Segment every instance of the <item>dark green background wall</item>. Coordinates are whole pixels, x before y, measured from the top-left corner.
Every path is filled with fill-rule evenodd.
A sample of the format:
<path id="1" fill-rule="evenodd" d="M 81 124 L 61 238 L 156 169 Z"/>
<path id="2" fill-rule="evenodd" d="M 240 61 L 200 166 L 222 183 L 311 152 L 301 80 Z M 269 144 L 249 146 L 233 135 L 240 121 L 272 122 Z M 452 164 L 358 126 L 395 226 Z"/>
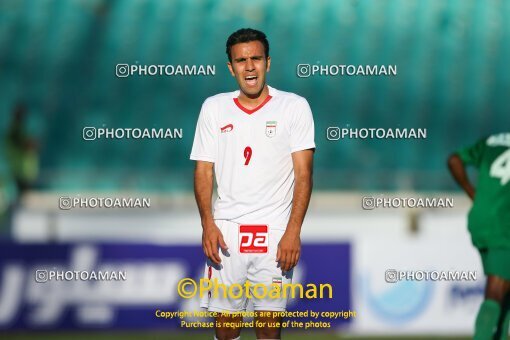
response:
<path id="1" fill-rule="evenodd" d="M 197 116 L 203 100 L 210 95 L 236 89 L 236 83 L 227 72 L 224 45 L 229 34 L 240 27 L 252 27 L 265 31 L 271 43 L 272 68 L 269 77 L 269 85 L 307 97 L 315 115 L 317 148 L 315 174 L 316 188 L 326 190 L 445 190 L 455 188 L 445 168 L 445 160 L 450 152 L 487 134 L 509 129 L 510 49 L 510 2 L 481 0 L 385 1 L 198 1 L 128 0 L 124 1 L 34 0 L 1 0 L 0 5 L 0 126 L 4 137 L 15 104 L 22 101 L 28 109 L 27 131 L 39 141 L 41 170 L 38 182 L 40 189 L 101 190 L 133 189 L 163 191 L 189 191 L 192 187 L 192 162 L 188 160 Z M 130 140 L 85 142 L 82 138 L 83 126 L 110 127 L 180 127 L 185 131 L 183 140 Z M 147 64 L 216 64 L 216 77 L 115 77 L 115 64 L 136 62 Z M 397 77 L 296 77 L 296 67 L 298 63 L 321 64 L 397 64 Z M 362 140 L 326 141 L 326 127 L 428 128 L 427 140 Z M 6 178 L 5 159 L 1 165 Z"/>

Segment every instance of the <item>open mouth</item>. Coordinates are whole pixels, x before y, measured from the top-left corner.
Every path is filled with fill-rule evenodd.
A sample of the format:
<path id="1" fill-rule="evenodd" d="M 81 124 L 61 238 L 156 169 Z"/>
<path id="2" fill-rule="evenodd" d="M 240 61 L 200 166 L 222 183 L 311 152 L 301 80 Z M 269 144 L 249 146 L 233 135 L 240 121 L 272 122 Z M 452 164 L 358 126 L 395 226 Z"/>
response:
<path id="1" fill-rule="evenodd" d="M 248 86 L 254 86 L 258 83 L 257 82 L 258 77 L 256 76 L 247 76 L 246 75 L 245 80 Z"/>

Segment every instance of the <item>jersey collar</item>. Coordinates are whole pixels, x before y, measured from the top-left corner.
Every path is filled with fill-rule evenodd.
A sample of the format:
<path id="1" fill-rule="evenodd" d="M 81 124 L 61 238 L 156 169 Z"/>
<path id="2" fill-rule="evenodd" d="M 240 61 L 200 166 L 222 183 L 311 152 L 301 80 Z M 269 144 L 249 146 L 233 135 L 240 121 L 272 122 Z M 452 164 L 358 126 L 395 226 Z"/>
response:
<path id="1" fill-rule="evenodd" d="M 238 98 L 240 91 L 235 91 L 235 94 L 233 99 L 238 108 L 242 110 L 244 112 L 250 115 L 254 113 L 260 109 L 273 97 L 275 90 L 269 86 L 268 87 L 269 93 L 265 100 L 263 102 L 253 109 L 249 109 L 243 106 L 238 99 Z"/>

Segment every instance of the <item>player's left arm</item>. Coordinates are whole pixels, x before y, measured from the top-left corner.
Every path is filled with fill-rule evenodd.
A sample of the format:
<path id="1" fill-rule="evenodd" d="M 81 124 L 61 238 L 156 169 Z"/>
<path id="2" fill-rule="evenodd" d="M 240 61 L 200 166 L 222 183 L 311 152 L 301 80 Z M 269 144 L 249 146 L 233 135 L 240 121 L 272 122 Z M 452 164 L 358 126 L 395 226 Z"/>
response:
<path id="1" fill-rule="evenodd" d="M 277 253 L 276 261 L 279 262 L 280 266 L 283 271 L 289 271 L 298 264 L 301 248 L 300 234 L 302 225 L 309 203 L 311 195 L 313 183 L 312 177 L 313 169 L 313 159 L 314 149 L 308 149 L 292 153 L 295 181 L 291 214 L 289 220 L 286 230 L 279 243 Z"/>
<path id="2" fill-rule="evenodd" d="M 460 156 L 456 152 L 448 158 L 448 167 L 452 176 L 455 180 L 472 200 L 474 200 L 475 193 L 475 189 L 470 180 L 467 173 L 465 165 Z"/>
<path id="3" fill-rule="evenodd" d="M 487 143 L 486 142 L 487 137 L 484 137 L 476 142 L 474 145 L 461 149 L 450 156 L 448 160 L 448 167 L 452 176 L 455 180 L 472 200 L 474 200 L 475 194 L 475 188 L 472 184 L 468 176 L 466 168 L 470 164 L 478 169 L 480 168 Z"/>

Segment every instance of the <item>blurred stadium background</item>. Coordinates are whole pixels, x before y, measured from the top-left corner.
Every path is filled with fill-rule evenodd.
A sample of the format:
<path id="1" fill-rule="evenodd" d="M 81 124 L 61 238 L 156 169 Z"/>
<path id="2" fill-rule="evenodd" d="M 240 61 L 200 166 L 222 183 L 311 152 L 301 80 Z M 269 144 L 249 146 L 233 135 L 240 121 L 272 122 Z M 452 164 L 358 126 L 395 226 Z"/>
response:
<path id="1" fill-rule="evenodd" d="M 388 1 L 274 1 L 52 0 L 1 0 L 0 5 L 0 136 L 4 142 L 0 152 L 1 227 L 0 262 L 0 329 L 3 338 L 144 338 L 211 338 L 211 332 L 181 329 L 177 321 L 156 319 L 154 310 L 197 310 L 197 301 L 178 299 L 175 286 L 180 277 L 199 277 L 201 268 L 200 223 L 192 195 L 192 163 L 189 158 L 197 116 L 204 98 L 237 88 L 226 67 L 225 42 L 229 34 L 241 27 L 254 27 L 267 33 L 271 46 L 272 65 L 268 84 L 306 97 L 313 109 L 316 127 L 315 190 L 303 232 L 303 259 L 296 271 L 296 282 L 332 282 L 335 298 L 327 301 L 291 301 L 290 310 L 357 311 L 357 318 L 333 321 L 330 329 L 311 332 L 318 339 L 345 336 L 413 336 L 444 338 L 469 335 L 483 292 L 484 281 L 478 258 L 465 231 L 465 215 L 470 205 L 451 180 L 445 165 L 448 154 L 490 133 L 508 130 L 510 119 L 507 101 L 510 78 L 506 65 L 510 57 L 509 2 L 476 0 Z M 132 268 L 131 286 L 123 288 L 106 284 L 36 283 L 32 275 L 37 268 Z M 346 139 L 328 142 L 325 129 L 331 126 L 359 128 L 427 128 L 426 140 L 394 140 Z M 182 128 L 184 138 L 172 140 L 111 139 L 85 141 L 82 136 L 83 127 L 130 128 Z M 297 77 L 297 64 L 398 65 L 398 76 L 327 76 Z M 216 65 L 215 76 L 145 76 L 115 77 L 116 64 Z M 454 197 L 454 209 L 382 209 L 368 212 L 361 209 L 362 196 L 407 197 Z M 388 285 L 384 279 L 386 269 L 427 270 L 478 270 L 478 279 L 473 282 L 402 282 Z M 58 209 L 60 197 L 151 197 L 151 209 Z M 310 330 L 291 330 L 289 339 L 309 336 Z"/>

